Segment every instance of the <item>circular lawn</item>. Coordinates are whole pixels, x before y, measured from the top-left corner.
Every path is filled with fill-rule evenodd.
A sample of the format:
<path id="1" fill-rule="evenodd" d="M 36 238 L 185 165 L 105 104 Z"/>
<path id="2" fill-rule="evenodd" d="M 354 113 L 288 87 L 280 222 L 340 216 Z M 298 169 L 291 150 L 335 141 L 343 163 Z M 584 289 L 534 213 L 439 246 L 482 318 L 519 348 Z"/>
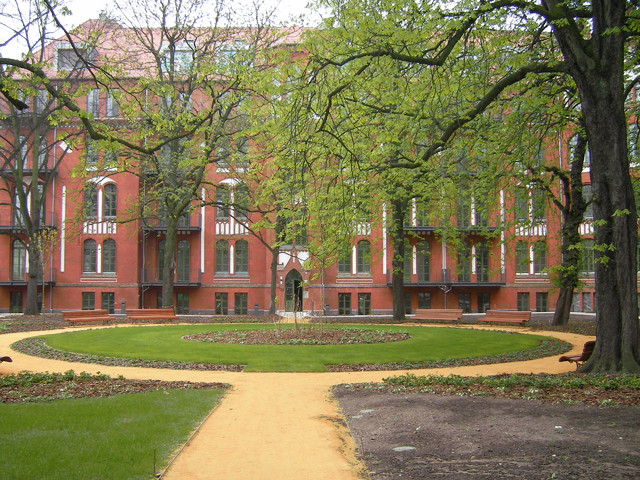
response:
<path id="1" fill-rule="evenodd" d="M 493 331 L 454 328 L 362 325 L 325 326 L 305 325 L 299 328 L 306 340 L 291 340 L 292 335 L 288 335 L 289 340 L 280 342 L 278 337 L 285 338 L 284 331 L 296 327 L 288 325 L 275 328 L 271 325 L 257 324 L 230 325 L 226 324 L 200 324 L 142 327 L 120 327 L 63 333 L 43 337 L 49 347 L 67 352 L 128 359 L 230 365 L 245 365 L 244 371 L 266 371 L 289 372 L 325 371 L 332 365 L 412 364 L 416 363 L 508 355 L 517 357 L 519 353 L 537 348 L 548 337 Z M 318 336 L 327 331 L 344 330 L 346 335 L 363 332 L 353 338 L 363 339 L 344 343 L 324 344 L 308 340 L 310 330 Z M 264 337 L 266 332 L 254 332 L 260 330 L 271 331 L 269 336 L 277 339 L 270 343 L 246 344 L 243 339 L 257 336 Z M 198 341 L 199 337 L 209 338 L 205 341 Z"/>

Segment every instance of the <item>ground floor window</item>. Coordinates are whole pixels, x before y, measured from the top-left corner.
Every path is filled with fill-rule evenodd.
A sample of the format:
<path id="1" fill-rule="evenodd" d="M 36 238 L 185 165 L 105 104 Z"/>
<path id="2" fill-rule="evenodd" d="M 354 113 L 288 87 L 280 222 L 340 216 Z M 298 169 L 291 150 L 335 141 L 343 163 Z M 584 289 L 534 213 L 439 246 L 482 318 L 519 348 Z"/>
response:
<path id="1" fill-rule="evenodd" d="M 536 295 L 536 311 L 539 312 L 547 312 L 548 310 L 548 293 L 546 292 L 537 292 Z"/>
<path id="2" fill-rule="evenodd" d="M 518 292 L 517 295 L 517 310 L 520 311 L 530 311 L 530 304 L 529 293 L 527 292 Z"/>
<path id="3" fill-rule="evenodd" d="M 427 309 L 431 308 L 431 293 L 427 292 L 421 292 L 419 293 L 418 294 L 418 303 L 417 308 L 422 309 Z"/>
<path id="4" fill-rule="evenodd" d="M 338 315 L 351 315 L 351 293 L 338 293 Z"/>
<path id="5" fill-rule="evenodd" d="M 465 313 L 470 313 L 471 311 L 471 294 L 468 292 L 462 292 L 458 294 L 458 308 L 462 310 L 464 314 Z"/>
<path id="6" fill-rule="evenodd" d="M 93 292 L 82 292 L 82 309 L 85 310 L 91 310 L 95 309 L 95 293 Z"/>
<path id="7" fill-rule="evenodd" d="M 189 293 L 185 292 L 176 292 L 176 314 L 189 314 Z"/>
<path id="8" fill-rule="evenodd" d="M 237 315 L 246 315 L 248 312 L 248 293 L 234 293 L 234 313 Z"/>
<path id="9" fill-rule="evenodd" d="M 109 314 L 114 314 L 115 296 L 114 292 L 102 292 L 101 297 L 101 308 L 108 311 Z"/>
<path id="10" fill-rule="evenodd" d="M 477 294 L 478 309 L 478 313 L 483 313 L 490 309 L 490 293 L 486 292 L 481 292 Z"/>
<path id="11" fill-rule="evenodd" d="M 23 291 L 11 291 L 10 294 L 10 312 L 15 313 L 19 313 L 23 312 Z"/>
<path id="12" fill-rule="evenodd" d="M 583 292 L 582 295 L 582 311 L 587 312 L 593 312 L 592 296 L 591 292 Z"/>
<path id="13" fill-rule="evenodd" d="M 404 306 L 405 314 L 411 314 L 412 308 L 412 295 L 409 293 L 405 293 L 404 302 Z"/>
<path id="14" fill-rule="evenodd" d="M 224 292 L 216 292 L 215 295 L 215 313 L 218 315 L 226 315 L 228 312 L 228 294 Z"/>
<path id="15" fill-rule="evenodd" d="M 358 296 L 358 315 L 367 315 L 371 314 L 371 293 L 359 293 Z"/>

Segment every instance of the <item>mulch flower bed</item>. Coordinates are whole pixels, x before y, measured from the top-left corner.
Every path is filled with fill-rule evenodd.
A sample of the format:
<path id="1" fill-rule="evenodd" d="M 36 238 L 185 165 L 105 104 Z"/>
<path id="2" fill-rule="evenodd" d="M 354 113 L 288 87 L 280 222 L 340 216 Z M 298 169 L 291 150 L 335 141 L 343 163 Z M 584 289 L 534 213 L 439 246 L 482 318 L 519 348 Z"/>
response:
<path id="1" fill-rule="evenodd" d="M 216 343 L 252 345 L 341 345 L 383 343 L 410 339 L 408 333 L 377 330 L 322 328 L 306 328 L 245 330 L 229 330 L 189 335 L 182 337 L 187 340 Z"/>

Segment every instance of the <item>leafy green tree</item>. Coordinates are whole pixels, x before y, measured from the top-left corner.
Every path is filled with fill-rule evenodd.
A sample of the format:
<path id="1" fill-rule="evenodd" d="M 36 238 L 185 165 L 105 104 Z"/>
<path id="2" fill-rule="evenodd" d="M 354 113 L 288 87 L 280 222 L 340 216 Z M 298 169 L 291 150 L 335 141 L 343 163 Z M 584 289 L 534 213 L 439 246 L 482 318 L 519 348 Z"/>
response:
<path id="1" fill-rule="evenodd" d="M 511 92 L 533 75 L 545 77 L 568 75 L 575 83 L 580 97 L 585 133 L 589 143 L 597 244 L 604 247 L 596 267 L 597 346 L 591 359 L 583 366 L 582 371 L 614 372 L 639 370 L 636 261 L 637 222 L 627 154 L 625 104 L 625 54 L 637 45 L 639 14 L 632 1 L 614 0 L 587 4 L 546 0 L 539 2 L 484 2 L 468 1 L 451 3 L 429 2 L 328 0 L 320 3 L 333 11 L 320 36 L 331 43 L 331 48 L 313 50 L 310 57 L 320 71 L 331 69 L 345 72 L 341 80 L 321 92 L 323 106 L 317 108 L 325 120 L 321 127 L 326 128 L 334 111 L 334 100 L 348 87 L 355 84 L 380 65 L 379 59 L 395 59 L 410 68 L 419 66 L 437 71 L 442 69 L 464 73 L 464 64 L 474 67 L 475 61 L 484 56 L 483 47 L 485 39 L 502 54 L 501 62 L 485 63 L 490 70 L 485 83 L 466 84 L 462 101 L 445 116 L 439 115 L 433 121 L 433 139 L 424 150 L 418 166 L 424 171 L 433 157 L 447 145 L 451 138 L 504 94 Z M 415 99 L 430 97 L 435 84 L 420 84 L 425 91 Z M 379 78 L 392 78 L 396 71 L 379 69 Z M 435 95 L 440 103 L 444 97 Z"/>

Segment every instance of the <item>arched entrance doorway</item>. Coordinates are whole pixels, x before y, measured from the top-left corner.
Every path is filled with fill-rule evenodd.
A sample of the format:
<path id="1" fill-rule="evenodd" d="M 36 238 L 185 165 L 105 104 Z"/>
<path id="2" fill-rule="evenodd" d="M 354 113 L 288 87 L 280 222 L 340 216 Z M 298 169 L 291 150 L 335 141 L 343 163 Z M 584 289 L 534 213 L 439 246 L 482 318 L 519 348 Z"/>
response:
<path id="1" fill-rule="evenodd" d="M 285 312 L 298 312 L 302 311 L 303 301 L 303 282 L 301 274 L 297 270 L 292 270 L 287 275 L 285 281 Z"/>

